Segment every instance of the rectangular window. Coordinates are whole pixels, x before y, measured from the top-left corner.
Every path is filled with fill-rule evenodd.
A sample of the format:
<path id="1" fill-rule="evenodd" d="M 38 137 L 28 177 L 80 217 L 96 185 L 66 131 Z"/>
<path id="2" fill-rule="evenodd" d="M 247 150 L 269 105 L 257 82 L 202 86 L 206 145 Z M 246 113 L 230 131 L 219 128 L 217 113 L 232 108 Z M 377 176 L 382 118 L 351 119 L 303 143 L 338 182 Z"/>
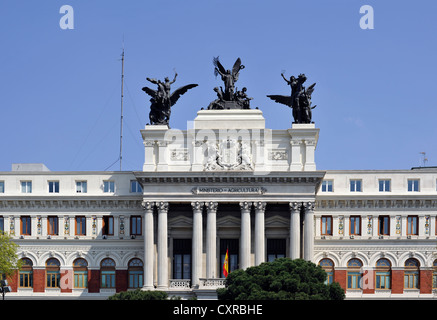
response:
<path id="1" fill-rule="evenodd" d="M 173 239 L 173 259 L 174 257 L 173 275 L 174 279 L 191 279 L 191 257 L 192 243 L 191 239 Z"/>
<path id="2" fill-rule="evenodd" d="M 50 181 L 48 182 L 49 186 L 49 193 L 59 193 L 59 181 Z"/>
<path id="3" fill-rule="evenodd" d="M 411 192 L 418 192 L 420 184 L 418 179 L 409 179 L 408 182 L 408 191 Z"/>
<path id="4" fill-rule="evenodd" d="M 390 188 L 391 181 L 389 180 L 388 180 L 383 179 L 379 180 L 379 192 L 389 192 L 391 191 Z"/>
<path id="5" fill-rule="evenodd" d="M 142 192 L 142 188 L 138 181 L 136 180 L 132 180 L 130 184 L 131 189 L 131 193 L 140 193 Z"/>
<path id="6" fill-rule="evenodd" d="M 407 235 L 418 235 L 418 216 L 408 216 L 407 219 Z"/>
<path id="7" fill-rule="evenodd" d="M 332 217 L 330 216 L 322 216 L 321 219 L 321 235 L 332 235 Z"/>
<path id="8" fill-rule="evenodd" d="M 378 217 L 379 225 L 379 235 L 390 235 L 390 217 L 388 216 L 380 216 Z"/>
<path id="9" fill-rule="evenodd" d="M 87 288 L 88 282 L 88 272 L 86 271 L 74 271 L 74 287 L 77 288 Z"/>
<path id="10" fill-rule="evenodd" d="M 4 181 L 0 181 L 0 193 L 4 193 L 5 191 L 5 182 Z"/>
<path id="11" fill-rule="evenodd" d="M 76 192 L 79 193 L 87 193 L 87 181 L 76 181 Z"/>
<path id="12" fill-rule="evenodd" d="M 102 220 L 103 224 L 102 229 L 102 235 L 114 235 L 114 220 L 113 216 L 104 216 Z"/>
<path id="13" fill-rule="evenodd" d="M 377 271 L 376 274 L 376 289 L 390 289 L 390 272 L 388 271 L 384 272 L 380 271 Z"/>
<path id="14" fill-rule="evenodd" d="M 0 216 L 0 233 L 4 233 L 4 218 Z"/>
<path id="15" fill-rule="evenodd" d="M 419 273 L 416 271 L 405 271 L 404 274 L 404 288 L 407 289 L 418 289 L 419 287 Z"/>
<path id="16" fill-rule="evenodd" d="M 21 271 L 21 269 L 19 273 L 20 279 L 19 277 L 20 284 L 19 282 L 19 287 L 26 288 L 32 288 L 33 286 L 33 275 L 32 271 Z"/>
<path id="17" fill-rule="evenodd" d="M 113 193 L 115 189 L 115 186 L 114 181 L 104 181 L 104 192 L 107 193 Z"/>
<path id="18" fill-rule="evenodd" d="M 362 190 L 362 180 L 350 180 L 350 191 L 353 192 L 361 192 Z"/>
<path id="19" fill-rule="evenodd" d="M 361 280 L 362 274 L 359 272 L 347 272 L 348 289 L 360 289 L 361 287 Z"/>
<path id="20" fill-rule="evenodd" d="M 21 235 L 31 235 L 31 217 L 27 216 L 23 216 L 20 218 L 21 226 Z"/>
<path id="21" fill-rule="evenodd" d="M 274 261 L 276 259 L 285 257 L 286 253 L 286 240 L 284 239 L 267 239 L 267 261 L 270 262 Z"/>
<path id="22" fill-rule="evenodd" d="M 229 250 L 228 263 L 229 273 L 237 269 L 238 269 L 239 257 L 239 239 L 220 239 L 220 266 L 219 266 L 221 278 L 225 278 L 225 277 L 223 273 L 223 264 L 225 260 L 226 252 L 227 248 Z"/>
<path id="23" fill-rule="evenodd" d="M 333 180 L 324 180 L 322 183 L 322 192 L 333 192 Z"/>
<path id="24" fill-rule="evenodd" d="M 359 216 L 351 216 L 350 219 L 350 235 L 360 235 L 361 233 L 361 217 Z"/>
<path id="25" fill-rule="evenodd" d="M 32 191 L 32 181 L 21 181 L 21 192 L 24 193 L 31 193 Z"/>
<path id="26" fill-rule="evenodd" d="M 130 227 L 131 231 L 131 235 L 142 235 L 142 220 L 141 216 L 131 216 L 130 222 L 131 226 Z"/>
<path id="27" fill-rule="evenodd" d="M 85 236 L 86 234 L 86 217 L 82 216 L 77 216 L 75 220 L 76 220 L 76 228 L 75 233 L 76 235 Z"/>
<path id="28" fill-rule="evenodd" d="M 60 275 L 59 271 L 46 271 L 47 281 L 47 285 L 46 283 L 47 288 L 58 288 L 60 283 Z"/>
<path id="29" fill-rule="evenodd" d="M 106 271 L 107 270 L 102 270 L 101 273 L 101 288 L 115 288 L 115 271 L 110 270 Z"/>
<path id="30" fill-rule="evenodd" d="M 48 235 L 58 235 L 58 217 L 54 216 L 49 216 L 47 219 L 48 227 L 47 229 Z"/>
<path id="31" fill-rule="evenodd" d="M 128 276 L 129 274 L 129 281 L 128 288 L 141 288 L 143 285 L 143 271 L 129 271 Z"/>

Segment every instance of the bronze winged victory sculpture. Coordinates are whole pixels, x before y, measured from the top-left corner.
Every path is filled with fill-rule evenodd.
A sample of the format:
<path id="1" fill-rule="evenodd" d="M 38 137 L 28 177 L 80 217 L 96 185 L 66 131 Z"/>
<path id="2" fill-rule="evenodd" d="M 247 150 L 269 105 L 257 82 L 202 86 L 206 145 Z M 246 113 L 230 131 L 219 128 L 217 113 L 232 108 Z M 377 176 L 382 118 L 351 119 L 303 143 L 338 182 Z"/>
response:
<path id="1" fill-rule="evenodd" d="M 294 123 L 312 123 L 312 110 L 317 106 L 312 106 L 311 97 L 315 87 L 316 83 L 310 85 L 307 90 L 302 84 L 307 80 L 305 74 L 300 74 L 296 79 L 293 75 L 288 80 L 282 72 L 281 75 L 283 78 L 291 88 L 291 96 L 281 95 L 268 95 L 266 96 L 278 103 L 286 105 L 292 109 L 293 119 L 294 117 Z"/>
<path id="2" fill-rule="evenodd" d="M 189 84 L 181 87 L 170 93 L 171 86 L 176 80 L 177 74 L 176 72 L 174 78 L 171 82 L 167 76 L 163 82 L 159 80 L 148 78 L 146 78 L 148 81 L 158 86 L 157 90 L 154 90 L 147 87 L 144 87 L 141 89 L 151 96 L 150 102 L 151 102 L 149 117 L 150 123 L 152 125 L 168 125 L 169 123 L 171 112 L 171 107 L 177 102 L 180 97 L 190 89 L 191 89 L 199 85 L 197 84 Z"/>
<path id="3" fill-rule="evenodd" d="M 246 67 L 241 63 L 241 58 L 237 58 L 233 66 L 232 70 L 226 69 L 223 66 L 220 62 L 218 56 L 213 58 L 214 69 L 214 73 L 216 77 L 220 75 L 225 87 L 223 91 L 223 87 L 215 87 L 214 90 L 217 94 L 217 99 L 209 104 L 208 109 L 250 109 L 250 101 L 252 98 L 248 97 L 246 93 L 246 87 L 239 91 L 236 89 L 235 84 L 238 80 L 240 71 Z"/>

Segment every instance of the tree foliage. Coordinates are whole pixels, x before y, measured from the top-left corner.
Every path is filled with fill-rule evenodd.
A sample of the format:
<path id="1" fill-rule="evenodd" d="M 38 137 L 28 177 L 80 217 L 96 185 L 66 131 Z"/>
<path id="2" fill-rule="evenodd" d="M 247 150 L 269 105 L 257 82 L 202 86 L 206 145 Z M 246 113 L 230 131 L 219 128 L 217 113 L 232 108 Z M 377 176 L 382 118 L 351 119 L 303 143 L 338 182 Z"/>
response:
<path id="1" fill-rule="evenodd" d="M 15 271 L 21 267 L 21 260 L 18 259 L 17 252 L 18 245 L 12 241 L 12 237 L 0 231 L 0 274 L 3 274 L 7 276 L 11 276 Z"/>
<path id="2" fill-rule="evenodd" d="M 311 262 L 301 259 L 292 260 L 288 258 L 281 258 L 271 262 L 267 262 L 254 267 L 250 267 L 245 270 L 236 270 L 229 274 L 226 280 L 226 287 L 217 290 L 219 300 L 343 300 L 345 297 L 344 291 L 338 283 L 324 284 L 327 277 L 326 272 L 320 267 Z"/>
<path id="3" fill-rule="evenodd" d="M 166 292 L 162 291 L 153 291 L 137 289 L 138 290 L 120 292 L 109 297 L 108 296 L 108 300 L 166 300 L 168 299 L 168 295 Z"/>

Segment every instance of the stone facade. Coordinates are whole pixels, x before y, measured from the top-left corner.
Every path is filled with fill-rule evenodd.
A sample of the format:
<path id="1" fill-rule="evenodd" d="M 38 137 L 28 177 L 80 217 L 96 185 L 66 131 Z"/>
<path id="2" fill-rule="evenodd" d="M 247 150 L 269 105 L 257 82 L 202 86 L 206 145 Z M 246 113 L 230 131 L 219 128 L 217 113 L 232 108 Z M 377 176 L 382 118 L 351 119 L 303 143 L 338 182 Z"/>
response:
<path id="1" fill-rule="evenodd" d="M 141 172 L 53 172 L 42 166 L 14 165 L 12 172 L 0 172 L 0 225 L 19 245 L 18 254 L 27 264 L 9 280 L 13 293 L 8 293 L 8 298 L 104 298 L 117 292 L 139 288 L 146 290 L 166 290 L 171 295 L 214 300 L 216 288 L 224 286 L 222 271 L 224 252 L 229 249 L 231 271 L 236 268 L 247 268 L 279 257 L 302 258 L 321 265 L 328 273 L 330 281 L 337 281 L 346 291 L 347 298 L 434 298 L 437 223 L 437 170 L 432 168 L 417 168 L 413 170 L 363 171 L 322 171 L 316 169 L 315 153 L 320 130 L 313 124 L 295 124 L 288 130 L 271 130 L 266 128 L 262 112 L 258 110 L 201 110 L 186 130 L 170 129 L 166 126 L 150 125 L 141 130 L 145 151 L 145 160 Z"/>

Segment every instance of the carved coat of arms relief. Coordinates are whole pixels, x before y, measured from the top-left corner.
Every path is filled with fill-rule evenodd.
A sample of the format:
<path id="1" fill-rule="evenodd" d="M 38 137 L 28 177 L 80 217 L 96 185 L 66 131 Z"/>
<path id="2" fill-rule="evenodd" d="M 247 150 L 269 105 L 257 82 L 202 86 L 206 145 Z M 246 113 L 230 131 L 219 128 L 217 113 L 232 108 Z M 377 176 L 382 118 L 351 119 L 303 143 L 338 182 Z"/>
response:
<path id="1" fill-rule="evenodd" d="M 211 170 L 253 170 L 253 164 L 250 145 L 251 143 L 235 139 L 228 139 L 219 141 L 206 142 L 206 148 L 207 152 L 204 170 L 208 171 Z"/>

